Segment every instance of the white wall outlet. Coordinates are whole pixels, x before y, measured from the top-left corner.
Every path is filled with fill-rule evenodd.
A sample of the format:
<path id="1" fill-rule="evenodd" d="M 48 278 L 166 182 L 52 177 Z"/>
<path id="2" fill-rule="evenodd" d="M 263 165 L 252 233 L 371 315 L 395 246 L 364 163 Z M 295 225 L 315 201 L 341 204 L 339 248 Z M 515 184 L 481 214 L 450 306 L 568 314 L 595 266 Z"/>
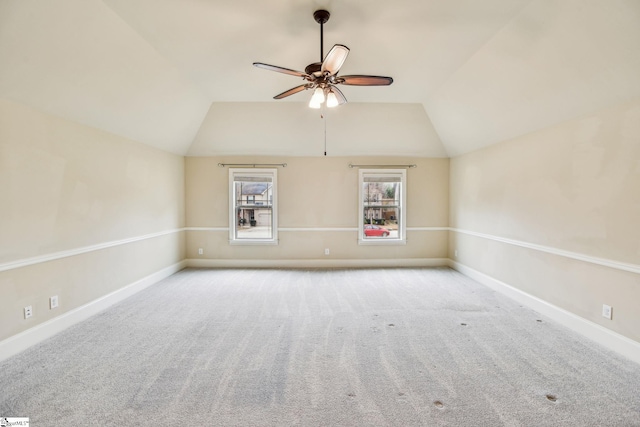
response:
<path id="1" fill-rule="evenodd" d="M 602 312 L 602 316 L 610 320 L 612 319 L 612 307 L 608 305 L 604 304 L 603 303 Z"/>
<path id="2" fill-rule="evenodd" d="M 25 307 L 24 308 L 24 318 L 27 319 L 33 316 L 33 311 L 32 306 L 27 306 Z"/>
<path id="3" fill-rule="evenodd" d="M 50 309 L 53 309 L 58 307 L 58 297 L 57 295 L 55 296 L 50 297 Z"/>
<path id="4" fill-rule="evenodd" d="M 456 257 L 457 259 L 458 255 L 458 251 L 457 248 L 454 252 L 454 257 Z"/>
<path id="5" fill-rule="evenodd" d="M 201 255 L 203 255 L 203 248 L 199 248 L 198 250 L 198 254 Z"/>
<path id="6" fill-rule="evenodd" d="M 330 254 L 330 250 L 329 248 L 325 248 L 324 253 L 325 255 L 329 255 Z"/>

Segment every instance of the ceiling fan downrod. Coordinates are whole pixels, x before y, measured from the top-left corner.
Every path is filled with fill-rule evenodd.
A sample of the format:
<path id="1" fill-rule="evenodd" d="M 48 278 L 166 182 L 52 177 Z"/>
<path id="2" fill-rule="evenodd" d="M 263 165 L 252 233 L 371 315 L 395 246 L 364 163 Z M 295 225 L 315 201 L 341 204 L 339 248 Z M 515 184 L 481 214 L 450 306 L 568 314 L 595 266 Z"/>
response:
<path id="1" fill-rule="evenodd" d="M 318 10 L 314 12 L 313 16 L 316 22 L 320 24 L 320 34 L 321 38 L 320 43 L 320 63 L 322 63 L 324 59 L 323 48 L 323 25 L 328 21 L 330 17 L 330 13 L 325 10 Z"/>

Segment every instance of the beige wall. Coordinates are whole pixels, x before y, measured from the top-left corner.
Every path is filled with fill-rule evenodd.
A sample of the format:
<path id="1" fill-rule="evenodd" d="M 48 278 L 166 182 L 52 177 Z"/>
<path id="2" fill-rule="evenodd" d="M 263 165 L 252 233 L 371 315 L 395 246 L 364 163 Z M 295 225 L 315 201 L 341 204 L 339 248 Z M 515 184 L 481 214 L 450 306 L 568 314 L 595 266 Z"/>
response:
<path id="1" fill-rule="evenodd" d="M 451 200 L 450 226 L 455 230 L 450 235 L 449 257 L 461 263 L 635 340 L 640 341 L 640 194 L 640 99 L 459 157 L 451 160 L 450 196 Z M 613 321 L 601 317 L 602 303 L 613 306 Z"/>
<path id="2" fill-rule="evenodd" d="M 290 261 L 322 265 L 347 261 L 347 265 L 408 265 L 449 258 L 640 342 L 640 99 L 456 158 L 330 157 L 180 157 L 0 99 L 0 302 L 0 341 L 87 303 L 185 259 L 231 266 L 254 262 L 277 266 Z M 217 163 L 288 163 L 278 171 L 280 243 L 276 246 L 230 246 L 228 240 L 228 170 Z M 358 171 L 347 164 L 418 164 L 408 171 L 407 244 L 395 246 L 358 246 Z M 603 302 L 615 308 L 612 321 L 600 317 Z M 48 297 L 59 295 L 60 308 L 48 310 Z M 24 321 L 22 310 L 27 305 L 34 306 L 34 317 Z"/>
<path id="3" fill-rule="evenodd" d="M 96 299 L 184 259 L 184 233 L 178 230 L 184 226 L 184 157 L 170 154 L 94 129 L 51 116 L 0 98 L 0 302 L 0 340 L 13 335 Z M 58 294 L 60 301 L 59 309 L 48 310 L 48 297 Z M 22 309 L 28 305 L 34 306 L 34 316 L 24 321 Z M 47 261 L 52 256 L 59 259 Z"/>
<path id="4" fill-rule="evenodd" d="M 186 197 L 187 227 L 216 229 L 187 231 L 187 259 L 230 261 L 273 260 L 320 260 L 329 264 L 334 260 L 365 260 L 380 259 L 401 264 L 407 260 L 421 261 L 432 258 L 443 258 L 447 256 L 447 230 L 418 230 L 414 228 L 446 227 L 448 220 L 448 191 L 449 159 L 357 157 L 186 157 Z M 278 200 L 279 244 L 275 246 L 230 246 L 228 240 L 228 169 L 219 167 L 219 163 L 287 163 L 286 167 L 278 169 Z M 417 168 L 409 169 L 407 175 L 407 244 L 398 246 L 359 246 L 357 236 L 358 216 L 358 169 L 347 167 L 351 164 L 417 164 Z M 330 256 L 324 256 L 324 248 L 330 248 Z M 204 255 L 198 255 L 198 248 L 204 248 Z M 300 228 L 317 230 L 287 230 Z"/>

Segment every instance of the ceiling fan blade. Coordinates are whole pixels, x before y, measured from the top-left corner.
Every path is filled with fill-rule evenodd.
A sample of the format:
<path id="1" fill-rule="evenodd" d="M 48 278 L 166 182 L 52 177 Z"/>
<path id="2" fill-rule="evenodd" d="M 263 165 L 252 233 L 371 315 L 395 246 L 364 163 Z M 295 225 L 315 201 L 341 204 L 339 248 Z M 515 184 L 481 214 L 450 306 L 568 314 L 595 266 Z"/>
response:
<path id="1" fill-rule="evenodd" d="M 288 90 L 282 93 L 275 96 L 274 95 L 274 99 L 281 99 L 297 93 L 310 88 L 313 85 L 308 84 L 304 84 L 306 85 L 301 85 Z"/>
<path id="2" fill-rule="evenodd" d="M 334 45 L 325 58 L 322 64 L 321 71 L 324 72 L 328 72 L 332 75 L 335 75 L 340 69 L 347 57 L 349 53 L 349 48 L 343 45 L 337 44 Z"/>
<path id="3" fill-rule="evenodd" d="M 259 68 L 282 73 L 296 76 L 300 77 L 309 78 L 310 76 L 303 72 L 290 69 L 258 62 L 254 62 L 253 65 Z"/>
<path id="4" fill-rule="evenodd" d="M 389 85 L 393 83 L 393 78 L 389 77 L 380 76 L 358 75 L 351 75 L 349 76 L 341 76 L 338 80 L 339 83 L 347 85 L 366 86 L 380 86 Z"/>

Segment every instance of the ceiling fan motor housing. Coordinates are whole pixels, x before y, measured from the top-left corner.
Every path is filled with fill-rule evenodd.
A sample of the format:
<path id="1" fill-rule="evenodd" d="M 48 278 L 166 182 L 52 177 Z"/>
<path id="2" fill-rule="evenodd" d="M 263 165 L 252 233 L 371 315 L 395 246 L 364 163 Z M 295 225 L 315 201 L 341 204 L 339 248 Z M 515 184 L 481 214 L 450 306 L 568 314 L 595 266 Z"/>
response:
<path id="1" fill-rule="evenodd" d="M 313 63 L 306 66 L 305 71 L 307 74 L 312 75 L 315 73 L 319 72 L 321 71 L 322 63 L 320 62 L 315 62 L 317 63 Z"/>

